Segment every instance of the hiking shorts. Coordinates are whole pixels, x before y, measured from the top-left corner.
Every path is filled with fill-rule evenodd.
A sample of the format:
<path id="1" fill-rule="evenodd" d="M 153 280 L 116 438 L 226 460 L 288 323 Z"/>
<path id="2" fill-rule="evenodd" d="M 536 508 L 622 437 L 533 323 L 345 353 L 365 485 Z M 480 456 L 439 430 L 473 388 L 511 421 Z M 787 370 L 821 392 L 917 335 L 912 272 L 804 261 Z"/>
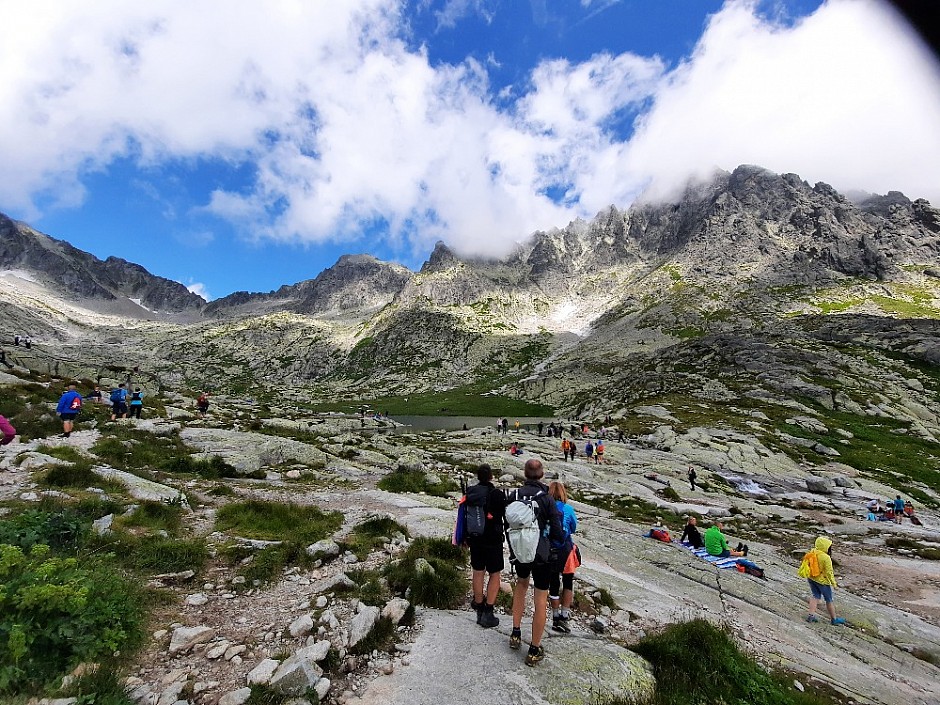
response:
<path id="1" fill-rule="evenodd" d="M 546 563 L 532 563 L 528 564 L 516 564 L 516 572 L 519 578 L 523 580 L 528 580 L 531 574 L 533 581 L 533 585 L 536 590 L 549 590 L 552 572 L 550 564 Z"/>
<path id="2" fill-rule="evenodd" d="M 822 599 L 828 604 L 833 602 L 833 594 L 831 586 L 819 583 L 811 579 L 807 578 L 811 591 L 812 597 L 818 600 Z"/>
<path id="3" fill-rule="evenodd" d="M 471 566 L 474 571 L 484 571 L 488 573 L 493 574 L 501 572 L 505 567 L 504 563 L 503 544 L 496 544 L 470 543 L 470 560 Z"/>
<path id="4" fill-rule="evenodd" d="M 112 407 L 112 413 L 115 415 L 121 415 L 127 413 L 127 407 L 126 403 L 122 402 L 113 402 Z"/>
<path id="5" fill-rule="evenodd" d="M 60 416 L 61 420 L 66 421 L 70 421 L 74 420 L 77 416 L 77 412 L 69 412 L 67 413 L 61 413 Z"/>

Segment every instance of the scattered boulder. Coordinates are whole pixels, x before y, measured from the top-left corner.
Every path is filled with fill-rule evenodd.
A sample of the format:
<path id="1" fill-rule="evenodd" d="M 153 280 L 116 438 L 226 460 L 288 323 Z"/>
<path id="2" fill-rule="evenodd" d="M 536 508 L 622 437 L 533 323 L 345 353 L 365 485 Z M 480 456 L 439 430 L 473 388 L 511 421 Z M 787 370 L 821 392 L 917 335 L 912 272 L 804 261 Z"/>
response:
<path id="1" fill-rule="evenodd" d="M 313 628 L 313 620 L 309 614 L 304 614 L 295 619 L 290 625 L 288 629 L 289 632 L 292 637 L 300 637 L 310 633 Z"/>
<path id="2" fill-rule="evenodd" d="M 832 494 L 832 486 L 830 482 L 827 478 L 819 477 L 809 477 L 804 480 L 808 491 L 817 494 Z"/>
<path id="3" fill-rule="evenodd" d="M 219 705 L 243 705 L 248 701 L 251 696 L 251 688 L 245 687 L 223 695 L 219 700 Z"/>
<path id="4" fill-rule="evenodd" d="M 390 619 L 394 625 L 398 625 L 404 617 L 410 606 L 410 602 L 402 598 L 393 598 L 385 605 L 380 616 Z"/>
<path id="5" fill-rule="evenodd" d="M 280 693 L 287 695 L 301 695 L 309 688 L 313 688 L 322 676 L 323 672 L 312 657 L 320 650 L 315 646 L 301 648 L 289 658 L 279 665 L 269 681 L 270 686 Z"/>
<path id="6" fill-rule="evenodd" d="M 210 641 L 215 635 L 215 630 L 209 627 L 203 626 L 198 627 L 179 627 L 173 631 L 169 648 L 169 653 L 172 655 L 186 651 L 198 644 Z"/>
<path id="7" fill-rule="evenodd" d="M 261 685 L 269 683 L 274 674 L 280 665 L 279 661 L 269 658 L 262 661 L 258 664 L 247 674 L 246 679 L 248 685 L 256 684 Z"/>
<path id="8" fill-rule="evenodd" d="M 115 517 L 113 513 L 111 513 L 100 518 L 92 522 L 92 531 L 99 536 L 105 536 L 111 533 L 111 527 Z"/>
<path id="9" fill-rule="evenodd" d="M 360 604 L 358 612 L 352 620 L 349 627 L 348 644 L 349 647 L 354 647 L 368 635 L 379 618 L 380 614 L 378 607 Z"/>

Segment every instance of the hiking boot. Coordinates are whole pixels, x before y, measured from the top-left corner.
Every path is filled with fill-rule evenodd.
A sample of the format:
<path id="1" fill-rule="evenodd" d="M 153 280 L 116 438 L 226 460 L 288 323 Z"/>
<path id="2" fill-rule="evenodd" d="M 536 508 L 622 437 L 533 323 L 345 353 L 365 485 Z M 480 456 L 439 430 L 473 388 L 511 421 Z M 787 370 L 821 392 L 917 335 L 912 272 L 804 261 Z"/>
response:
<path id="1" fill-rule="evenodd" d="M 831 620 L 831 625 L 843 625 L 847 624 L 845 619 L 840 617 L 835 618 Z"/>
<path id="2" fill-rule="evenodd" d="M 521 636 L 521 629 L 513 629 L 510 636 L 509 644 L 510 648 L 516 650 L 520 649 L 522 641 Z"/>
<path id="3" fill-rule="evenodd" d="M 493 605 L 485 604 L 479 612 L 477 623 L 484 628 L 491 628 L 499 625 L 499 619 L 494 614 Z"/>
<path id="4" fill-rule="evenodd" d="M 744 545 L 742 550 L 745 557 L 748 555 L 749 549 L 747 545 Z"/>
<path id="5" fill-rule="evenodd" d="M 812 623 L 818 622 L 819 618 L 815 615 L 811 614 L 806 617 L 806 621 Z"/>
<path id="6" fill-rule="evenodd" d="M 559 617 L 553 619 L 552 630 L 562 633 L 570 633 L 571 630 L 568 624 L 568 620 Z"/>
<path id="7" fill-rule="evenodd" d="M 470 605 L 472 610 L 474 610 L 477 614 L 477 624 L 481 624 L 481 619 L 482 611 L 485 603 L 478 603 L 472 600 Z"/>
<path id="8" fill-rule="evenodd" d="M 525 658 L 525 664 L 532 667 L 544 659 L 544 649 L 540 646 L 530 646 L 527 654 Z"/>

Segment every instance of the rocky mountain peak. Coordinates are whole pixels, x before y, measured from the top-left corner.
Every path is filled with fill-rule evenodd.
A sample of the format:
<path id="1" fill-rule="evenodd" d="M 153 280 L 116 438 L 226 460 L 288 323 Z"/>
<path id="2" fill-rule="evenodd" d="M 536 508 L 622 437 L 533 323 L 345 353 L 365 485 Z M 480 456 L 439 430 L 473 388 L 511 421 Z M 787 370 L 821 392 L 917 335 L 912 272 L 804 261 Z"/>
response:
<path id="1" fill-rule="evenodd" d="M 461 262 L 460 258 L 442 241 L 438 241 L 428 259 L 422 266 L 420 270 L 421 273 L 437 272 L 452 268 Z"/>

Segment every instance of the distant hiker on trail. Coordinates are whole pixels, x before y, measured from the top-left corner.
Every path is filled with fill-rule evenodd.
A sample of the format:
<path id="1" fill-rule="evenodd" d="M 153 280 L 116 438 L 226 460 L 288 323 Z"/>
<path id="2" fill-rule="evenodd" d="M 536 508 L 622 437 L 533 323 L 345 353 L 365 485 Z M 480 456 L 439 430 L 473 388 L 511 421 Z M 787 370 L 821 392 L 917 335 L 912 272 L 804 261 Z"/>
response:
<path id="1" fill-rule="evenodd" d="M 125 383 L 121 382 L 110 394 L 110 399 L 112 406 L 111 422 L 119 418 L 126 418 L 128 409 L 126 404 L 127 396 L 127 391 L 125 387 Z"/>
<path id="2" fill-rule="evenodd" d="M 92 401 L 99 404 L 102 403 L 103 396 L 99 386 L 95 385 L 92 391 L 85 395 L 84 399 Z"/>
<path id="3" fill-rule="evenodd" d="M 688 467 L 688 479 L 690 483 L 691 488 L 692 492 L 696 490 L 696 486 L 695 483 L 697 478 L 697 474 L 693 466 Z"/>
<path id="4" fill-rule="evenodd" d="M 504 417 L 502 420 L 502 431 L 503 435 L 509 434 L 508 433 L 509 423 L 507 418 Z"/>
<path id="5" fill-rule="evenodd" d="M 205 417 L 206 413 L 208 412 L 209 406 L 209 394 L 206 392 L 202 392 L 197 399 L 196 403 L 196 407 L 201 417 Z"/>
<path id="6" fill-rule="evenodd" d="M 129 404 L 129 417 L 134 418 L 141 419 L 142 406 L 143 402 L 143 393 L 138 386 L 131 395 L 131 398 Z"/>
<path id="7" fill-rule="evenodd" d="M 539 421 L 537 425 L 537 431 L 539 436 L 542 436 L 544 425 L 542 421 Z"/>
<path id="8" fill-rule="evenodd" d="M 617 441 L 619 443 L 623 443 L 625 438 L 623 429 L 622 428 L 618 428 L 618 432 Z"/>
<path id="9" fill-rule="evenodd" d="M 0 414 L 0 431 L 3 435 L 2 439 L 0 439 L 0 446 L 7 445 L 12 442 L 16 435 L 16 430 L 12 425 L 7 418 Z"/>
<path id="10" fill-rule="evenodd" d="M 577 426 L 573 424 L 570 427 L 570 434 L 572 438 L 576 437 L 578 433 Z"/>
<path id="11" fill-rule="evenodd" d="M 23 339 L 24 344 L 27 349 L 31 349 L 31 340 L 30 336 L 26 335 Z"/>
<path id="12" fill-rule="evenodd" d="M 689 516 L 686 525 L 680 538 L 680 543 L 686 543 L 686 542 L 694 548 L 701 548 L 703 545 L 703 539 L 697 527 L 697 521 L 695 516 Z"/>
<path id="13" fill-rule="evenodd" d="M 522 643 L 521 624 L 531 575 L 534 584 L 534 608 L 530 647 L 525 659 L 526 665 L 534 666 L 544 658 L 544 652 L 541 642 L 547 618 L 546 612 L 551 575 L 550 558 L 550 542 L 563 540 L 561 524 L 555 503 L 542 482 L 544 471 L 541 461 L 534 458 L 527 461 L 524 466 L 525 484 L 507 495 L 505 521 L 506 533 L 510 548 L 510 559 L 515 565 L 518 578 L 513 592 L 512 627 L 509 648 L 519 649 Z"/>
<path id="14" fill-rule="evenodd" d="M 705 531 L 704 538 L 704 544 L 708 554 L 714 556 L 722 558 L 747 556 L 748 550 L 748 546 L 739 543 L 737 549 L 731 550 L 728 545 L 725 537 L 722 532 L 723 526 L 721 522 L 717 522 Z"/>
<path id="15" fill-rule="evenodd" d="M 905 502 L 898 494 L 893 502 L 894 518 L 896 524 L 901 524 L 904 514 Z"/>
<path id="16" fill-rule="evenodd" d="M 564 461 L 568 461 L 570 452 L 570 443 L 567 438 L 562 440 L 561 447 L 563 454 Z"/>
<path id="17" fill-rule="evenodd" d="M 504 567 L 503 542 L 503 520 L 505 509 L 505 494 L 492 484 L 492 471 L 489 465 L 481 464 L 477 471 L 478 484 L 469 487 L 461 500 L 465 514 L 465 543 L 469 546 L 472 575 L 473 598 L 471 606 L 477 613 L 477 623 L 484 628 L 499 626 L 499 620 L 494 614 L 494 606 L 499 593 L 501 572 Z M 489 574 L 484 593 L 484 573 Z"/>
<path id="18" fill-rule="evenodd" d="M 20 335 L 15 335 L 14 338 L 14 344 L 15 346 L 19 346 L 21 338 Z"/>
<path id="19" fill-rule="evenodd" d="M 797 575 L 806 578 L 811 591 L 811 595 L 808 601 L 808 611 L 807 622 L 819 622 L 816 612 L 819 600 L 824 600 L 831 624 L 836 625 L 845 625 L 845 619 L 836 616 L 833 600 L 833 589 L 837 586 L 831 556 L 832 541 L 825 537 L 820 537 L 815 540 L 814 548 L 805 554 Z"/>
<path id="20" fill-rule="evenodd" d="M 594 456 L 595 464 L 604 464 L 604 454 L 606 449 L 603 440 L 598 440 L 595 445 L 594 452 Z"/>
<path id="21" fill-rule="evenodd" d="M 556 432 L 556 427 L 554 421 L 552 421 L 549 426 L 548 429 L 548 436 L 551 437 L 557 437 Z"/>
<path id="22" fill-rule="evenodd" d="M 510 451 L 511 455 L 516 456 L 522 455 L 523 451 L 519 447 L 517 442 L 513 442 L 510 447 L 509 451 Z"/>
<path id="23" fill-rule="evenodd" d="M 6 356 L 6 351 L 0 348 L 0 363 L 7 367 L 9 369 L 13 369 L 14 366 L 7 361 Z"/>
<path id="24" fill-rule="evenodd" d="M 560 516 L 563 535 L 563 541 L 552 542 L 551 565 L 551 578 L 549 590 L 549 598 L 553 613 L 552 630 L 564 633 L 570 633 L 568 622 L 570 618 L 570 610 L 573 600 L 573 582 L 575 570 L 581 564 L 580 553 L 571 539 L 577 528 L 577 518 L 573 507 L 567 503 L 567 492 L 563 483 L 554 481 L 549 486 L 549 492 L 555 500 L 557 510 Z"/>
<path id="25" fill-rule="evenodd" d="M 81 411 L 82 403 L 82 396 L 76 391 L 76 383 L 72 382 L 60 398 L 56 410 L 60 417 L 63 423 L 63 433 L 60 437 L 68 438 L 73 430 L 73 424 L 74 420 Z"/>
<path id="26" fill-rule="evenodd" d="M 589 439 L 585 445 L 584 453 L 589 462 L 594 456 L 594 445 Z"/>

